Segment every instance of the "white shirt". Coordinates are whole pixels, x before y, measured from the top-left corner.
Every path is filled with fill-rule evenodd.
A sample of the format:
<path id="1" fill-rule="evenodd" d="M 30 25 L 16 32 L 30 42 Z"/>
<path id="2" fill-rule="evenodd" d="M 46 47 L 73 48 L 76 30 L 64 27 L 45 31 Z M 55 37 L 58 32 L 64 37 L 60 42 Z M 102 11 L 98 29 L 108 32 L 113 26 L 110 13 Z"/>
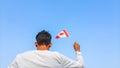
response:
<path id="1" fill-rule="evenodd" d="M 30 51 L 20 54 L 18 54 L 14 60 L 8 67 L 9 68 L 84 68 L 83 58 L 81 52 L 76 52 L 77 57 L 77 61 L 72 61 L 74 60 L 69 59 L 63 55 L 58 53 L 59 52 L 53 52 L 46 50 L 43 51 L 39 50 L 32 50 L 34 51 Z"/>

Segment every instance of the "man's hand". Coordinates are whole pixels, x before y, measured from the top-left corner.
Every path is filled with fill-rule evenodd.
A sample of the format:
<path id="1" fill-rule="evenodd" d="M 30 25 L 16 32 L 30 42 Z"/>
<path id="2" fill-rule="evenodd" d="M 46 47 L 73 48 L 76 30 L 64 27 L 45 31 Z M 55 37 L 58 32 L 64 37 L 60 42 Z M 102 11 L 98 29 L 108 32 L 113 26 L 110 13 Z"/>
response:
<path id="1" fill-rule="evenodd" d="M 80 51 L 80 45 L 79 44 L 75 42 L 74 45 L 74 50 L 76 51 Z"/>

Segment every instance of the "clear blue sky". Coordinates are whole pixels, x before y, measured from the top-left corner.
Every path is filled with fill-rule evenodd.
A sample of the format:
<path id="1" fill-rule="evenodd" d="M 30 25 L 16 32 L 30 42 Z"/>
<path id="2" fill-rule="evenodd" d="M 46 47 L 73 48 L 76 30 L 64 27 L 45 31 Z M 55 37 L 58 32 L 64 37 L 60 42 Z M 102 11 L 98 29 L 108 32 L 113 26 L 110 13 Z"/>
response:
<path id="1" fill-rule="evenodd" d="M 48 31 L 52 34 L 52 39 L 53 47 L 49 50 L 53 51 L 57 51 L 61 53 L 74 60 L 76 59 L 75 53 L 73 49 L 73 45 L 74 41 L 77 41 L 80 45 L 81 43 L 81 50 L 83 54 L 85 62 L 85 67 L 88 68 L 120 68 L 120 17 L 120 1 L 116 0 L 1 0 L 0 3 L 0 68 L 7 68 L 8 64 L 10 64 L 17 54 L 20 53 L 30 50 L 35 50 L 36 48 L 34 47 L 35 37 L 38 32 L 44 29 Z M 64 29 L 65 29 L 67 30 L 71 36 L 71 37 L 67 38 L 63 38 L 56 40 L 55 37 L 59 32 Z"/>

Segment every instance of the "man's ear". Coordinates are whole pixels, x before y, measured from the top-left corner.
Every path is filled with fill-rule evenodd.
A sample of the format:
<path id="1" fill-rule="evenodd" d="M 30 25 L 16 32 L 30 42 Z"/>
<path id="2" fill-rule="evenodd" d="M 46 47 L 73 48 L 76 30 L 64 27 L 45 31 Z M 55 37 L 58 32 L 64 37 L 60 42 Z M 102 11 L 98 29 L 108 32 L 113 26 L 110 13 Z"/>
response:
<path id="1" fill-rule="evenodd" d="M 38 47 L 38 43 L 36 41 L 34 45 L 37 47 Z"/>
<path id="2" fill-rule="evenodd" d="M 49 46 L 50 48 L 52 45 L 52 43 L 50 43 Z"/>

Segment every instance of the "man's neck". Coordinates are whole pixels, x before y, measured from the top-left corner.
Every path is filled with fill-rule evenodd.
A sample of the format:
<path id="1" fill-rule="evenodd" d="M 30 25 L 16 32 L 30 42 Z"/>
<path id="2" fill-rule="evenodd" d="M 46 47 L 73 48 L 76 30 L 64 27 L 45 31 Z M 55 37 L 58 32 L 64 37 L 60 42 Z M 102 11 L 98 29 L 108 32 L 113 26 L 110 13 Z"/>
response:
<path id="1" fill-rule="evenodd" d="M 37 50 L 49 50 L 49 48 L 45 45 L 41 45 L 37 47 Z"/>

